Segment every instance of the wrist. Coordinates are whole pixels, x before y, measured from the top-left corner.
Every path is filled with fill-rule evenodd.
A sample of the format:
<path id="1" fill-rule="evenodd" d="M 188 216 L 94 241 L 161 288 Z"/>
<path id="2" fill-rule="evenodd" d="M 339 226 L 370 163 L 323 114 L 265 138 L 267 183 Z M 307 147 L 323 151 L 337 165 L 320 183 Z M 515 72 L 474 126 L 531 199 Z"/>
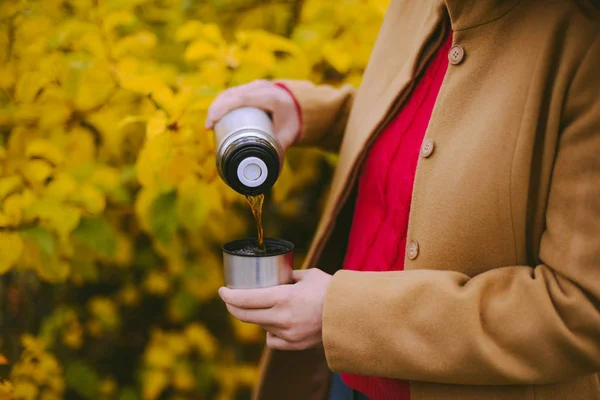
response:
<path id="1" fill-rule="evenodd" d="M 296 132 L 295 139 L 292 143 L 296 143 L 301 140 L 303 129 L 303 123 L 302 110 L 300 105 L 296 97 L 292 91 L 284 84 L 280 82 L 275 82 L 274 85 L 286 91 L 291 98 L 294 104 L 295 108 L 296 115 L 298 119 L 298 131 Z"/>

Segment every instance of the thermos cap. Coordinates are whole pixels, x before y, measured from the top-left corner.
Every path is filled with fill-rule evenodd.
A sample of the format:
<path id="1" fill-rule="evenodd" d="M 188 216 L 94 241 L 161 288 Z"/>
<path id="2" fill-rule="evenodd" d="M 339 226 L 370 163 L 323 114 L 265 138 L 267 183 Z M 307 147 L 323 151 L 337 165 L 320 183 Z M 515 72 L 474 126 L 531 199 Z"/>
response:
<path id="1" fill-rule="evenodd" d="M 264 183 L 268 175 L 268 168 L 264 161 L 256 157 L 247 157 L 238 165 L 237 172 L 237 176 L 241 183 L 249 187 L 257 187 Z"/>
<path id="2" fill-rule="evenodd" d="M 247 195 L 254 195 L 265 193 L 275 182 L 279 174 L 279 161 L 275 148 L 267 142 L 261 139 L 253 137 L 246 137 L 237 141 L 230 146 L 230 151 L 226 153 L 222 159 L 223 176 L 230 187 L 242 194 Z"/>

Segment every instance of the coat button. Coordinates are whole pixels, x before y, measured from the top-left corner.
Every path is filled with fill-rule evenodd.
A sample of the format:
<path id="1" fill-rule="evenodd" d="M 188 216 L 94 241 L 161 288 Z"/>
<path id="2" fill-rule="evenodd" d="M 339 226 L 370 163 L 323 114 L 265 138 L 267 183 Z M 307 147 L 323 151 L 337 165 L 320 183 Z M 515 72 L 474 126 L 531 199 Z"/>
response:
<path id="1" fill-rule="evenodd" d="M 409 259 L 413 260 L 417 258 L 419 251 L 419 246 L 417 241 L 413 240 L 409 243 L 407 254 L 409 258 Z"/>
<path id="2" fill-rule="evenodd" d="M 422 144 L 421 148 L 420 153 L 423 158 L 428 158 L 433 152 L 435 147 L 435 143 L 433 140 L 429 139 L 425 139 Z"/>
<path id="3" fill-rule="evenodd" d="M 448 55 L 449 61 L 451 64 L 456 65 L 462 62 L 463 59 L 465 54 L 464 49 L 459 45 L 454 45 L 450 50 Z"/>

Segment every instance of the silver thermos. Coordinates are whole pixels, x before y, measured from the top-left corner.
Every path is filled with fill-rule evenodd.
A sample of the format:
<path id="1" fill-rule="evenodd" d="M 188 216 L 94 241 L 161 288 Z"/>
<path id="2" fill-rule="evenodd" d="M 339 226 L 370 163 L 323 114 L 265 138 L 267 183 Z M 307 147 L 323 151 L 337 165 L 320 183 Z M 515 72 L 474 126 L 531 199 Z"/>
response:
<path id="1" fill-rule="evenodd" d="M 283 166 L 284 151 L 273 135 L 273 129 L 271 120 L 266 112 L 260 109 L 252 107 L 242 107 L 231 111 L 221 118 L 215 125 L 214 129 L 217 145 L 216 161 L 218 173 L 227 184 L 239 193 L 246 195 L 255 195 L 264 193 L 274 185 Z"/>

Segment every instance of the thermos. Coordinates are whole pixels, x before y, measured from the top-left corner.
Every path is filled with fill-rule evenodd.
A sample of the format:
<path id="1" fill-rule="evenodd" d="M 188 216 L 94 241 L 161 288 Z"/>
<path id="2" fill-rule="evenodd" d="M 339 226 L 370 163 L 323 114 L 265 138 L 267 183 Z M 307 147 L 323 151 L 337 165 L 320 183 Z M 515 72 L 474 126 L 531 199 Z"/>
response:
<path id="1" fill-rule="evenodd" d="M 218 172 L 221 177 L 231 188 L 244 195 L 256 195 L 264 193 L 275 184 L 283 165 L 283 150 L 273 134 L 272 122 L 267 113 L 260 109 L 252 107 L 243 107 L 233 110 L 221 118 L 215 125 L 214 130 L 217 143 L 216 163 Z"/>
<path id="2" fill-rule="evenodd" d="M 294 246 L 291 242 L 279 239 L 265 239 L 266 253 L 244 252 L 256 243 L 256 239 L 243 239 L 231 241 L 223 246 L 223 251 L 225 282 L 226 286 L 236 289 L 244 289 L 261 288 L 292 283 L 293 251 Z"/>

